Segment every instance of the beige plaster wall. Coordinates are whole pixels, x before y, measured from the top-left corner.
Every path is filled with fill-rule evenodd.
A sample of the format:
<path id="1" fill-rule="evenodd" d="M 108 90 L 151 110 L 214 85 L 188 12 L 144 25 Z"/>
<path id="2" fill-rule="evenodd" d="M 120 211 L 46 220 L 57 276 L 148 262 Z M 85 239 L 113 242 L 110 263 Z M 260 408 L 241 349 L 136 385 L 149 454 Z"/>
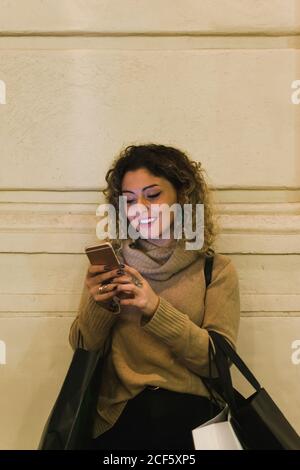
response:
<path id="1" fill-rule="evenodd" d="M 99 189 L 104 185 L 104 176 L 112 157 L 126 144 L 152 141 L 178 146 L 203 163 L 213 189 L 222 229 L 217 248 L 232 257 L 238 270 L 241 289 L 242 317 L 238 348 L 242 356 L 300 434 L 300 364 L 292 360 L 292 343 L 300 337 L 300 106 L 292 102 L 292 82 L 300 79 L 300 2 L 295 0 L 252 1 L 248 0 L 122 1 L 64 0 L 56 1 L 22 0 L 0 1 L 0 81 L 6 85 L 5 105 L 0 98 L 0 257 L 0 390 L 0 449 L 36 449 L 45 420 L 58 392 L 72 354 L 68 341 L 68 330 L 77 309 L 87 262 L 82 248 L 95 240 L 96 209 L 101 200 Z M 248 389 L 237 375 L 237 385 Z"/>

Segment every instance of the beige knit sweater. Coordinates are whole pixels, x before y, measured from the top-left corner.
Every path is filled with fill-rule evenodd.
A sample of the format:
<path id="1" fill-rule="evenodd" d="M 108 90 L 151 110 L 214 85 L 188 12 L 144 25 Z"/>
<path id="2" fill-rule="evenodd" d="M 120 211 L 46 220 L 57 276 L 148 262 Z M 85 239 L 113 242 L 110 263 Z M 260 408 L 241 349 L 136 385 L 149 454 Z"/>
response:
<path id="1" fill-rule="evenodd" d="M 160 299 L 158 307 L 152 318 L 146 323 L 141 323 L 141 313 L 131 306 L 121 306 L 121 316 L 115 315 L 95 301 L 85 285 L 83 290 L 78 314 L 71 326 L 69 340 L 74 350 L 78 341 L 78 327 L 82 333 L 86 349 L 95 350 L 102 347 L 108 335 L 112 333 L 112 347 L 106 359 L 103 374 L 94 429 L 94 438 L 113 426 L 123 410 L 128 400 L 134 397 L 149 384 L 180 392 L 208 396 L 208 392 L 199 376 L 208 376 L 208 328 L 223 334 L 235 347 L 237 338 L 240 316 L 239 282 L 236 270 L 230 258 L 221 254 L 215 254 L 211 283 L 205 293 L 204 257 L 191 250 L 186 250 L 175 241 L 171 247 L 158 247 L 144 239 L 140 239 L 132 246 L 129 239 L 122 241 L 122 249 L 119 253 L 119 259 L 124 263 L 137 269 L 149 283 Z"/>

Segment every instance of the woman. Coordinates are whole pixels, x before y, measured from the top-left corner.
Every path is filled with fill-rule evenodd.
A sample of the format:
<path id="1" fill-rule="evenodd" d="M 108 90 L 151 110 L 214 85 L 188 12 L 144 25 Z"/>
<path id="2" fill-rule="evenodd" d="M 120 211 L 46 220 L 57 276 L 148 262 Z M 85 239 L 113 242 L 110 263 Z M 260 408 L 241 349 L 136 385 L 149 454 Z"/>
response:
<path id="1" fill-rule="evenodd" d="M 119 271 L 102 266 L 89 266 L 78 314 L 70 329 L 70 344 L 76 349 L 80 329 L 86 349 L 97 350 L 103 346 L 109 336 L 113 341 L 105 361 L 92 440 L 89 448 L 103 449 L 194 449 L 191 430 L 211 418 L 209 393 L 201 378 L 209 375 L 208 360 L 209 328 L 217 331 L 225 336 L 235 348 L 240 316 L 239 284 L 236 269 L 228 256 L 215 253 L 211 284 L 205 290 L 204 265 L 205 257 L 211 254 L 216 233 L 208 191 L 200 164 L 191 160 L 181 151 L 173 147 L 152 144 L 127 147 L 115 160 L 106 177 L 108 185 L 104 192 L 107 202 L 113 204 L 118 214 L 118 196 L 127 196 L 126 214 L 129 223 L 140 236 L 134 242 L 130 237 L 121 241 L 117 230 L 117 240 L 111 241 L 118 250 L 118 255 L 122 265 Z M 193 211 L 192 220 L 195 225 L 195 204 L 204 204 L 204 244 L 198 249 L 185 249 L 186 235 L 175 238 L 175 221 L 172 215 L 167 223 L 161 211 L 152 212 L 153 204 L 170 206 L 175 203 L 192 205 Z M 137 203 L 145 211 L 131 211 Z M 153 213 L 157 216 L 152 222 L 146 221 Z M 102 284 L 110 278 L 110 285 Z M 119 299 L 119 305 L 111 302 Z"/>

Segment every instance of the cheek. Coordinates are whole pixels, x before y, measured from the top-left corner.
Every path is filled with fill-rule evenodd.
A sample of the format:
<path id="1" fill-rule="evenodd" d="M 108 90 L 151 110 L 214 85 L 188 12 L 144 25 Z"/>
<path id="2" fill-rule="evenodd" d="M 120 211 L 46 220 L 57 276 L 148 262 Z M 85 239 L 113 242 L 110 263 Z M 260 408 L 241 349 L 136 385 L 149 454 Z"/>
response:
<path id="1" fill-rule="evenodd" d="M 170 212 L 170 214 L 165 214 L 163 218 L 161 214 L 160 220 L 161 224 L 165 227 L 170 225 L 172 224 L 174 219 L 174 215 L 173 212 Z"/>
<path id="2" fill-rule="evenodd" d="M 119 212 L 119 217 L 121 217 L 125 219 L 126 222 L 127 218 L 129 220 L 131 220 L 132 217 L 128 216 L 128 207 L 126 205 L 124 208 L 124 213 L 122 209 L 122 212 Z"/>
<path id="3" fill-rule="evenodd" d="M 125 209 L 126 217 L 127 217 L 129 221 L 133 220 L 136 216 L 134 208 L 130 205 L 126 205 L 128 206 Z"/>
<path id="4" fill-rule="evenodd" d="M 172 204 L 163 203 L 167 205 L 159 210 L 159 215 L 161 220 L 166 220 L 166 221 L 170 220 L 172 221 L 174 217 L 174 215 L 173 211 L 169 211 L 168 207 L 172 206 L 170 205 Z"/>

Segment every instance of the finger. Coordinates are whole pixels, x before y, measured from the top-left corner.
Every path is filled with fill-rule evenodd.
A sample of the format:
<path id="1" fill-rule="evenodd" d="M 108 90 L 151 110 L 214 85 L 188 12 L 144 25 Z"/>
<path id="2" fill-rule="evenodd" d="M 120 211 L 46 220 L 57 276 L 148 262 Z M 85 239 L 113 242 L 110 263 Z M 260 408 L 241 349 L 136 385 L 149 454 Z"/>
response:
<path id="1" fill-rule="evenodd" d="M 93 288 L 92 293 L 95 300 L 99 301 L 103 301 L 114 296 L 116 293 L 117 284 L 108 284 L 106 285 L 105 286 L 105 290 L 102 292 L 99 291 L 99 285 L 95 288 Z"/>
<path id="2" fill-rule="evenodd" d="M 116 289 L 117 288 L 117 284 L 115 283 L 111 283 L 103 285 L 104 289 L 102 291 L 98 290 L 102 287 L 101 284 L 98 284 L 90 290 L 94 294 L 99 294 L 103 295 L 106 294 L 106 293 Z"/>
<path id="3" fill-rule="evenodd" d="M 119 303 L 122 305 L 131 305 L 136 306 L 136 299 L 121 299 Z"/>
<path id="4" fill-rule="evenodd" d="M 106 265 L 92 265 L 90 264 L 88 268 L 88 274 L 91 276 L 97 273 L 105 271 L 104 270 L 104 266 Z"/>
<path id="5" fill-rule="evenodd" d="M 113 291 L 105 293 L 106 294 L 97 294 L 93 296 L 94 300 L 101 303 L 112 299 L 115 295 L 115 288 Z"/>
<path id="6" fill-rule="evenodd" d="M 124 265 L 126 266 L 122 269 L 129 274 L 133 275 L 136 278 L 141 282 L 144 280 L 143 276 L 134 268 L 130 266 L 126 265 Z"/>
<path id="7" fill-rule="evenodd" d="M 132 281 L 132 280 L 131 276 L 119 275 L 121 276 L 115 277 L 112 279 L 112 282 L 118 283 L 122 284 L 120 283 L 129 283 L 127 282 L 131 283 Z"/>
<path id="8" fill-rule="evenodd" d="M 102 273 L 97 275 L 92 276 L 94 277 L 89 278 L 89 282 L 93 285 L 99 284 L 109 280 L 113 278 L 118 276 L 117 272 L 118 270 L 119 269 L 115 269 L 115 270 L 107 272 Z"/>
<path id="9" fill-rule="evenodd" d="M 103 265 L 89 265 L 88 270 L 88 274 L 89 276 L 93 276 L 96 274 L 100 273 L 107 272 L 107 268 L 111 268 L 111 270 L 117 269 L 115 268 L 117 267 L 113 267 L 108 265 L 101 264 Z"/>
<path id="10" fill-rule="evenodd" d="M 116 290 L 118 292 L 137 292 L 137 286 L 132 283 L 128 283 L 126 284 L 118 284 Z"/>

